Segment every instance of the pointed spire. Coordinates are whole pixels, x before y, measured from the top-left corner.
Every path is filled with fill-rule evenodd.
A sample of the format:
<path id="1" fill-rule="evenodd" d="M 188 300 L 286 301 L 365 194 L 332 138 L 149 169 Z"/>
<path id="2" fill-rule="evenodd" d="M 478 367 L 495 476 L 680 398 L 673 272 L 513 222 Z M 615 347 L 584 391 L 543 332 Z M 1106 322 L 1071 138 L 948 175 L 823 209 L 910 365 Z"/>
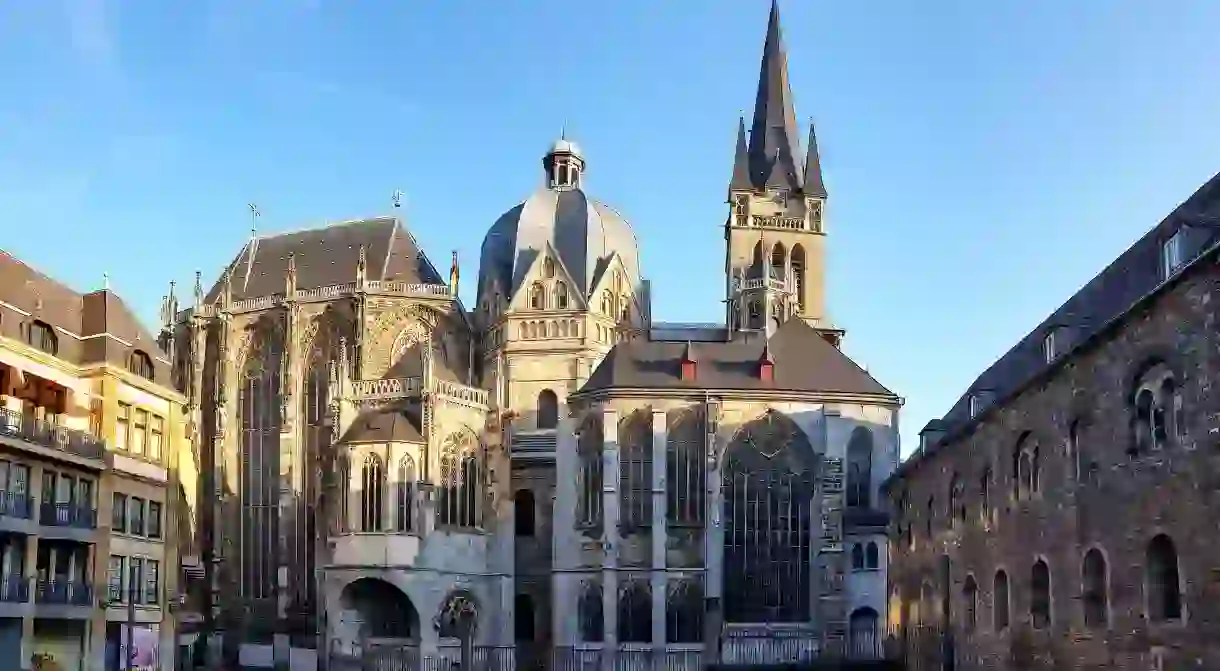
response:
<path id="1" fill-rule="evenodd" d="M 795 190 L 800 189 L 799 156 L 799 144 L 794 106 L 789 82 L 786 53 L 781 34 L 778 2 L 773 0 L 771 8 L 761 67 L 749 144 L 751 175 L 755 187 Z"/>
<path id="2" fill-rule="evenodd" d="M 297 271 L 295 259 L 295 253 L 289 253 L 288 258 L 288 264 L 286 274 L 285 298 L 294 298 L 297 288 Z"/>
<path id="3" fill-rule="evenodd" d="M 804 165 L 803 192 L 805 196 L 810 197 L 825 198 L 827 194 L 824 185 L 814 125 L 811 119 L 809 126 L 809 133 L 807 145 L 807 152 Z"/>
<path id="4" fill-rule="evenodd" d="M 163 326 L 167 329 L 172 328 L 178 312 L 178 301 L 176 295 L 176 281 L 171 280 L 165 306 L 166 312 L 163 322 Z"/>
<path id="5" fill-rule="evenodd" d="M 196 269 L 195 276 L 195 281 L 193 290 L 194 300 L 194 306 L 197 310 L 203 303 L 204 299 L 204 294 L 201 281 L 201 271 Z"/>
<path id="6" fill-rule="evenodd" d="M 367 264 L 367 253 L 365 245 L 361 244 L 359 248 L 358 258 L 356 272 L 357 277 L 356 281 L 358 286 L 362 288 L 366 280 Z"/>
<path id="7" fill-rule="evenodd" d="M 730 184 L 730 190 L 752 190 L 753 186 L 751 178 L 746 129 L 743 115 L 739 117 L 739 121 L 732 177 Z"/>
<path id="8" fill-rule="evenodd" d="M 454 296 L 458 295 L 460 275 L 458 251 L 453 249 L 450 272 L 450 287 L 449 285 L 450 294 Z"/>

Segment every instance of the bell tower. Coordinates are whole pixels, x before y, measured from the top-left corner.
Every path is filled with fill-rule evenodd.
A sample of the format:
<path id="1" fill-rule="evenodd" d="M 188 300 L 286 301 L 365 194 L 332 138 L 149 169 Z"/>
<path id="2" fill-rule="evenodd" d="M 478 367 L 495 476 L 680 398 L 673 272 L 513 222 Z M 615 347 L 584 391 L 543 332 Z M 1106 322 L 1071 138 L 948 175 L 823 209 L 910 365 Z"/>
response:
<path id="1" fill-rule="evenodd" d="M 731 329 L 771 332 L 789 318 L 801 318 L 837 343 L 839 333 L 831 325 L 826 313 L 824 297 L 824 212 L 826 197 L 814 131 L 811 123 L 806 150 L 802 157 L 777 4 L 772 1 L 752 122 L 748 134 L 744 117 L 739 120 L 732 177 L 728 191 L 729 215 L 725 224 L 728 322 Z"/>

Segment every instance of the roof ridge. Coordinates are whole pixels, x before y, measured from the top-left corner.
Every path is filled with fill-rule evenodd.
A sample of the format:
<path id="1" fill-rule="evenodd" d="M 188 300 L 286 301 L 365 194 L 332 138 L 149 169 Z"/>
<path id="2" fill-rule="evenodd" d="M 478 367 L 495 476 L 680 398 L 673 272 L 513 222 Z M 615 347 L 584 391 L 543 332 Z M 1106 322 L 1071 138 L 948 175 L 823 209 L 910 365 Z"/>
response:
<path id="1" fill-rule="evenodd" d="M 324 223 L 320 225 L 313 225 L 290 229 L 264 235 L 259 235 L 254 239 L 264 241 L 287 236 L 329 229 L 367 224 L 382 223 L 388 221 L 399 221 L 398 215 L 376 215 L 378 216 L 356 218 Z"/>

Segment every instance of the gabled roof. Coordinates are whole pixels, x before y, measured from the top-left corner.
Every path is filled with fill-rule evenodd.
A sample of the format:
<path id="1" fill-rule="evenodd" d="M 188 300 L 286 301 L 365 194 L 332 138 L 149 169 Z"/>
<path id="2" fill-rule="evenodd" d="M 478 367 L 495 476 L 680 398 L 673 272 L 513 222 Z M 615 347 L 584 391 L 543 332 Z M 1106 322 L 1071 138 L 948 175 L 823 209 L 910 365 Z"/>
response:
<path id="1" fill-rule="evenodd" d="M 425 442 L 422 433 L 422 423 L 415 409 L 379 409 L 367 411 L 357 416 L 340 441 L 345 444 L 398 442 L 417 443 Z"/>
<path id="2" fill-rule="evenodd" d="M 936 429 L 951 433 L 971 420 L 970 399 L 973 394 L 985 391 L 1000 402 L 1048 367 L 1043 348 L 1045 338 L 1053 329 L 1056 333 L 1056 347 L 1061 353 L 1087 340 L 1128 311 L 1163 282 L 1162 244 L 1180 230 L 1183 259 L 1188 262 L 1220 239 L 1220 173 L 1198 189 L 1163 220 L 1139 239 L 998 359 L 977 378 L 940 421 Z"/>
<path id="3" fill-rule="evenodd" d="M 396 280 L 410 283 L 445 284 L 444 280 L 426 257 L 400 219 L 392 215 L 337 223 L 324 227 L 259 237 L 248 242 L 226 268 L 225 273 L 233 272 L 232 299 L 239 300 L 273 295 L 284 292 L 289 254 L 294 255 L 299 290 L 355 282 L 361 246 L 366 250 L 366 278 L 370 280 Z M 206 302 L 215 302 L 223 291 L 225 276 L 223 272 L 207 295 Z"/>
<path id="4" fill-rule="evenodd" d="M 897 402 L 897 397 L 838 349 L 829 343 L 815 330 L 799 319 L 790 319 L 778 329 L 769 341 L 757 334 L 740 334 L 732 341 L 708 342 L 630 340 L 619 343 L 609 352 L 578 394 L 619 388 L 670 389 L 772 390 L 881 396 Z M 689 346 L 692 360 L 698 361 L 694 380 L 681 380 L 681 361 Z M 774 362 L 773 378 L 770 382 L 759 378 L 759 363 L 765 348 Z"/>

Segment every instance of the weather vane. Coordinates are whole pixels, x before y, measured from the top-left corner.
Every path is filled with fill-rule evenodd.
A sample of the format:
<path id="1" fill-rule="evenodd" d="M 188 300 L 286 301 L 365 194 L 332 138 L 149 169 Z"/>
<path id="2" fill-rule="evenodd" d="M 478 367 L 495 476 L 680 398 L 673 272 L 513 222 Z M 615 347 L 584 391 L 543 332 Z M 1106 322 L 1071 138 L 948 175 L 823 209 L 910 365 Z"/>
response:
<path id="1" fill-rule="evenodd" d="M 392 194 L 392 199 L 393 207 L 397 208 L 401 207 L 401 203 L 404 195 L 402 191 L 395 189 Z"/>
<path id="2" fill-rule="evenodd" d="M 255 203 L 249 203 L 248 207 L 251 213 L 251 231 L 252 237 L 257 237 L 257 228 L 258 218 L 262 215 Z"/>

